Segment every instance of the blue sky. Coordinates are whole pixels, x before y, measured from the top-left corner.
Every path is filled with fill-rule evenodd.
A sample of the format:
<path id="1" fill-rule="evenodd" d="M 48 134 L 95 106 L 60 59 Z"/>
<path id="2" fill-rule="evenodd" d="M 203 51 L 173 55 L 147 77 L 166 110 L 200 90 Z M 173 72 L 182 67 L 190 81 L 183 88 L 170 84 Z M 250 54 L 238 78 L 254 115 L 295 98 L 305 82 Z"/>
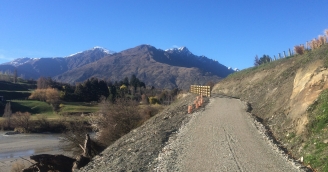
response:
<path id="1" fill-rule="evenodd" d="M 149 44 L 157 48 L 164 49 L 185 46 L 195 55 L 204 55 L 229 67 L 243 69 L 253 66 L 254 56 L 266 54 L 272 57 L 287 50 L 295 45 L 301 44 L 316 37 L 328 28 L 328 0 L 322 0 L 199 0 L 95 0 L 81 0 L 77 1 L 69 0 L 48 0 L 44 1 L 38 0 L 0 0 L 0 63 L 8 62 L 16 58 L 27 57 L 62 57 L 98 46 L 117 52 L 143 44 Z"/>

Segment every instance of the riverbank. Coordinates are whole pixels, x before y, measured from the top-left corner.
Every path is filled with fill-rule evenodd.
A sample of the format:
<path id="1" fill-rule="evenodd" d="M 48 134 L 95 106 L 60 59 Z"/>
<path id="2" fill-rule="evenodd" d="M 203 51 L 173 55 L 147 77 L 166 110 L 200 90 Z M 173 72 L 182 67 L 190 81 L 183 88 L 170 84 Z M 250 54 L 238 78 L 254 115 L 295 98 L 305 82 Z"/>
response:
<path id="1" fill-rule="evenodd" d="M 12 164 L 19 160 L 23 160 L 22 158 L 29 159 L 29 156 L 37 154 L 62 154 L 67 156 L 71 156 L 71 154 L 67 152 L 63 152 L 60 148 L 60 134 L 25 134 L 5 135 L 6 132 L 0 132 L 0 172 L 5 172 L 10 171 Z M 30 163 L 24 160 L 28 166 Z"/>

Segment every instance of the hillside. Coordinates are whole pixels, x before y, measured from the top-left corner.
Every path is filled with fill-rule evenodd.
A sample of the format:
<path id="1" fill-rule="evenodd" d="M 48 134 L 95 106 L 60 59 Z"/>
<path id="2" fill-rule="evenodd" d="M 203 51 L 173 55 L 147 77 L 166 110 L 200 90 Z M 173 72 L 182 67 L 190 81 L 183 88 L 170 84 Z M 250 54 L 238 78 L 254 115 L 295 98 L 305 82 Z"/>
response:
<path id="1" fill-rule="evenodd" d="M 117 81 L 123 78 L 134 74 L 148 85 L 154 86 L 158 88 L 173 88 L 177 87 L 185 89 L 189 88 L 191 84 L 205 84 L 210 81 L 216 82 L 225 77 L 229 74 L 235 72 L 222 65 L 216 61 L 207 58 L 207 57 L 194 55 L 186 48 L 167 50 L 161 50 L 149 45 L 141 45 L 136 47 L 105 57 L 93 63 L 69 71 L 55 77 L 56 80 L 69 83 L 80 82 L 84 81 L 89 78 L 95 77 L 113 81 Z"/>
<path id="2" fill-rule="evenodd" d="M 297 158 L 304 157 L 304 162 L 321 171 L 328 171 L 327 159 L 328 154 L 327 150 L 328 136 L 327 130 L 328 118 L 327 112 L 321 108 L 321 113 L 317 112 L 319 108 L 326 107 L 327 100 L 325 91 L 328 87 L 327 77 L 328 77 L 327 63 L 328 59 L 328 48 L 327 44 L 318 49 L 307 52 L 303 55 L 299 55 L 265 64 L 238 72 L 231 75 L 217 84 L 213 89 L 213 93 L 217 93 L 240 98 L 241 99 L 248 102 L 253 108 L 252 113 L 261 119 L 272 131 L 277 140 L 285 147 Z"/>

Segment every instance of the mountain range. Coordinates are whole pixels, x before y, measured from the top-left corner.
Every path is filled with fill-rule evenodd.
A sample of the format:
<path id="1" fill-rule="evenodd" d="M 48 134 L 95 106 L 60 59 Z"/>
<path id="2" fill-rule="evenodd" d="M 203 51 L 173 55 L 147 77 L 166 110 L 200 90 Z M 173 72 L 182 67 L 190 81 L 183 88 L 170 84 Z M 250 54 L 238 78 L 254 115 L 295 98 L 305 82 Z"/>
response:
<path id="1" fill-rule="evenodd" d="M 154 86 L 158 88 L 167 88 L 171 89 L 176 87 L 184 89 L 188 89 L 191 84 L 204 84 L 209 81 L 216 82 L 235 71 L 223 65 L 216 61 L 203 56 L 198 56 L 191 53 L 187 47 L 176 48 L 165 50 L 158 49 L 150 45 L 142 45 L 116 53 L 100 47 L 95 47 L 89 50 L 84 51 L 65 57 L 41 58 L 20 58 L 7 63 L 0 64 L 0 71 L 4 72 L 17 70 L 18 74 L 27 79 L 37 79 L 41 76 L 47 77 L 51 77 L 55 80 L 61 82 L 72 83 L 82 82 L 92 77 L 96 77 L 100 79 L 115 81 L 121 80 L 134 74 L 148 86 Z"/>

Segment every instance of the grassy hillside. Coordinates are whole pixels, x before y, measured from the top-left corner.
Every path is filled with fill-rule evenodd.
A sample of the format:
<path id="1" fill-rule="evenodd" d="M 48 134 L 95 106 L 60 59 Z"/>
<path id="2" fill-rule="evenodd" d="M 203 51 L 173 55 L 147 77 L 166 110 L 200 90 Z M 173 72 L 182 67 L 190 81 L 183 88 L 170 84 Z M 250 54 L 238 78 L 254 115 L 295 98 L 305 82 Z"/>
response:
<path id="1" fill-rule="evenodd" d="M 250 103 L 253 109 L 252 113 L 262 119 L 265 124 L 270 127 L 276 138 L 297 158 L 304 157 L 304 162 L 321 171 L 328 171 L 328 165 L 327 161 L 328 153 L 326 148 L 328 140 L 327 132 L 328 126 L 328 111 L 326 109 L 327 104 L 328 72 L 327 68 L 328 64 L 328 46 L 327 44 L 315 50 L 309 51 L 302 55 L 298 55 L 268 63 L 232 74 L 225 79 L 221 81 L 213 88 L 213 92 L 241 98 L 241 99 Z"/>

